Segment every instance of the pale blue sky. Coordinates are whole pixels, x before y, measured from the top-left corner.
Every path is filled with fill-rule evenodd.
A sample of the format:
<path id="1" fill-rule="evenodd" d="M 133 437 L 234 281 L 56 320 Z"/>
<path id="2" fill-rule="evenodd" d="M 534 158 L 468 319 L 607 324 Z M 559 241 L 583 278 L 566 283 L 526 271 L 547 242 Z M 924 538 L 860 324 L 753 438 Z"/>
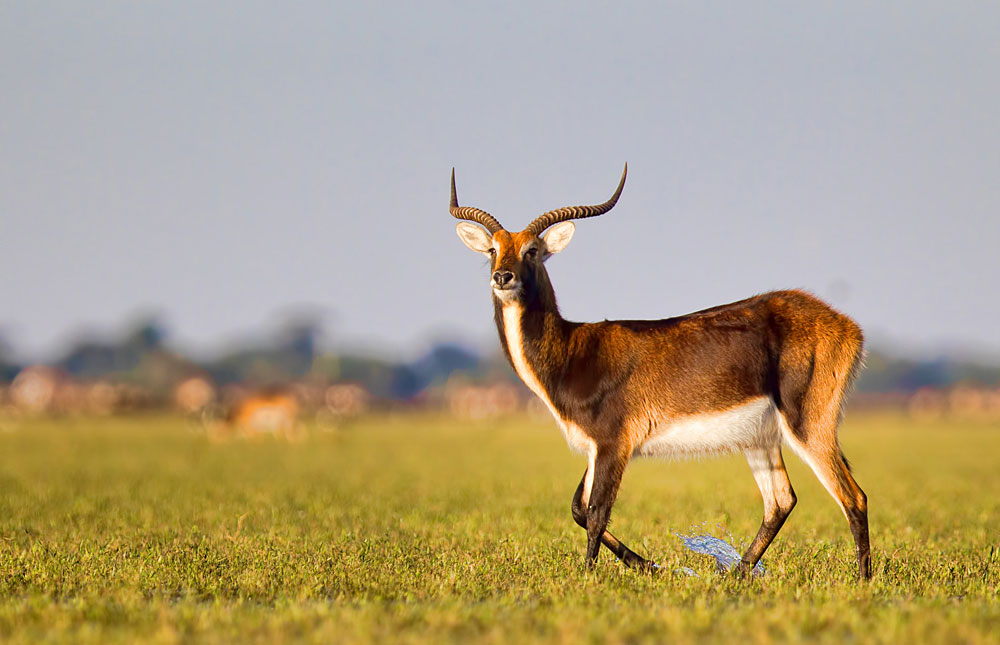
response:
<path id="1" fill-rule="evenodd" d="M 310 304 L 329 309 L 333 339 L 411 353 L 430 337 L 452 332 L 485 348 L 494 348 L 487 270 L 459 241 L 447 209 L 449 171 L 456 166 L 460 198 L 518 229 L 543 210 L 606 199 L 627 160 L 631 171 L 622 199 L 611 214 L 579 224 L 573 244 L 549 265 L 563 311 L 571 319 L 667 317 L 782 287 L 806 287 L 855 317 L 871 335 L 926 348 L 947 344 L 1000 349 L 1000 252 L 1000 5 L 985 3 L 460 3 L 30 2 L 0 3 L 0 332 L 28 353 L 48 349 L 82 329 L 113 332 L 137 309 L 162 310 L 178 343 L 197 350 L 264 329 L 286 308 Z"/>

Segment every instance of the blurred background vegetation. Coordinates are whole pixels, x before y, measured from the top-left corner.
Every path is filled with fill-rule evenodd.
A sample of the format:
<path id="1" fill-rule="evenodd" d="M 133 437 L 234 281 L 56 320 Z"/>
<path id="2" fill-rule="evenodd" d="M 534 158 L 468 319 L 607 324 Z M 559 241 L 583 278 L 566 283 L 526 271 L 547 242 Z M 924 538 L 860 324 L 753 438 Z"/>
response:
<path id="1" fill-rule="evenodd" d="M 8 416 L 29 413 L 113 413 L 125 411 L 175 409 L 188 414 L 231 420 L 245 402 L 262 399 L 281 400 L 294 418 L 316 415 L 331 422 L 375 409 L 444 409 L 463 417 L 484 418 L 533 408 L 532 396 L 515 377 L 499 350 L 484 353 L 462 342 L 444 339 L 430 344 L 424 353 L 410 359 L 395 359 L 358 349 L 336 350 L 316 317 L 299 315 L 286 318 L 265 334 L 200 357 L 183 351 L 172 340 L 166 324 L 157 316 L 139 317 L 115 336 L 82 336 L 68 343 L 44 362 L 17 360 L 18 352 L 0 336 L 0 405 Z M 859 379 L 852 401 L 854 407 L 899 409 L 915 416 L 1000 418 L 1000 365 L 946 353 L 931 357 L 917 357 L 881 348 L 877 343 L 869 349 L 866 368 Z"/>

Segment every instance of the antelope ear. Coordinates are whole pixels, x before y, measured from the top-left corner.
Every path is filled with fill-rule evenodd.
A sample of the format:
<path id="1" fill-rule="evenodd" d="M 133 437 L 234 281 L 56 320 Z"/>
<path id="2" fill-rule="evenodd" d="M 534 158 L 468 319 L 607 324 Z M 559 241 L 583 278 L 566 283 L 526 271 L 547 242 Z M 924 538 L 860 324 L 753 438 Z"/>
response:
<path id="1" fill-rule="evenodd" d="M 479 225 L 469 222 L 459 222 L 456 227 L 456 231 L 461 240 L 469 249 L 490 256 L 489 251 L 492 246 L 492 240 L 487 231 Z"/>
<path id="2" fill-rule="evenodd" d="M 542 238 L 545 243 L 547 254 L 551 255 L 559 252 L 567 246 L 572 238 L 575 231 L 575 224 L 571 221 L 564 221 L 556 224 L 552 226 L 544 233 Z"/>

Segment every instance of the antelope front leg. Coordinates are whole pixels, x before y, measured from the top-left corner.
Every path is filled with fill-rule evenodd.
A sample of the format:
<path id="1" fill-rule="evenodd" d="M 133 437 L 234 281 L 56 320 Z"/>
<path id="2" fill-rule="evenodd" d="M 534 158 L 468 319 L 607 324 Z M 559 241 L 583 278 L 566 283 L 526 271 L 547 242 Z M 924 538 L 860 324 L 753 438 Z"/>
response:
<path id="1" fill-rule="evenodd" d="M 628 567 L 640 570 L 650 571 L 655 569 L 655 564 L 643 558 L 630 549 L 607 530 L 605 530 L 601 539 L 602 543 L 610 550 Z M 572 508 L 573 518 L 580 527 L 587 529 L 587 517 L 586 508 L 582 500 L 587 473 L 585 473 L 573 497 Z"/>
<path id="2" fill-rule="evenodd" d="M 593 568 L 596 562 L 601 543 L 606 536 L 613 542 L 607 546 L 620 557 L 622 557 L 612 544 L 623 547 L 621 543 L 606 531 L 612 509 L 624 471 L 627 460 L 612 451 L 598 449 L 596 457 L 592 462 L 593 478 L 589 498 L 586 502 L 586 527 L 588 538 L 586 560 L 588 568 Z"/>

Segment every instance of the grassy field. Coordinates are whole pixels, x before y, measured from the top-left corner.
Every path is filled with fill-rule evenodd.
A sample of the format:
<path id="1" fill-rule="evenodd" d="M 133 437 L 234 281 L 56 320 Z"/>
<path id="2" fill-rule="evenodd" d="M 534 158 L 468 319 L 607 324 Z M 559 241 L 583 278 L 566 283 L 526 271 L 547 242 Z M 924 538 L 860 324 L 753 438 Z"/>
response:
<path id="1" fill-rule="evenodd" d="M 767 576 L 743 582 L 715 574 L 711 560 L 684 550 L 677 533 L 704 532 L 745 544 L 760 522 L 760 497 L 742 457 L 690 462 L 637 461 L 629 468 L 613 518 L 614 531 L 629 545 L 665 566 L 667 573 L 649 577 L 628 571 L 605 552 L 593 573 L 583 567 L 585 533 L 571 521 L 569 502 L 586 464 L 568 451 L 551 422 L 522 419 L 468 423 L 432 416 L 391 416 L 363 421 L 333 432 L 314 432 L 297 445 L 267 440 L 213 444 L 180 419 L 166 418 L 32 420 L 5 423 L 0 434 L 0 640 L 14 642 L 341 641 L 651 641 L 982 642 L 1000 642 L 1000 427 L 969 423 L 915 424 L 896 417 L 851 415 L 842 431 L 842 442 L 870 502 L 874 581 L 856 584 L 850 530 L 833 501 L 796 457 L 786 455 L 799 504 L 766 557 Z M 691 566 L 701 577 L 669 572 Z"/>

